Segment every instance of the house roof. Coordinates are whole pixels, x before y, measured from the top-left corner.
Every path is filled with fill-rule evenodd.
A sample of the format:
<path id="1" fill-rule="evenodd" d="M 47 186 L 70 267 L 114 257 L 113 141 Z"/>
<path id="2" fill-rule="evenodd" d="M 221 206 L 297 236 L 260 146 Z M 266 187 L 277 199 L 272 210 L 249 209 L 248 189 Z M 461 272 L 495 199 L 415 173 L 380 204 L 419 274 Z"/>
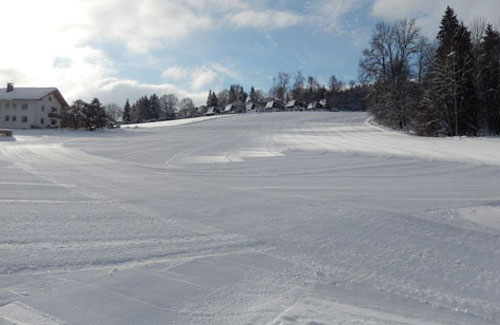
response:
<path id="1" fill-rule="evenodd" d="M 214 113 L 219 111 L 220 110 L 216 107 L 213 106 L 209 107 L 208 108 L 206 114 L 209 114 Z"/>
<path id="2" fill-rule="evenodd" d="M 7 92 L 7 88 L 0 88 L 0 100 L 38 100 L 52 93 L 54 93 L 63 106 L 69 106 L 57 88 L 54 87 L 42 88 L 15 87 L 12 91 Z"/>
<path id="3" fill-rule="evenodd" d="M 266 108 L 273 108 L 275 103 L 275 101 L 268 101 L 266 104 Z"/>
<path id="4" fill-rule="evenodd" d="M 295 100 L 291 100 L 287 102 L 286 107 L 291 107 L 300 106 L 304 105 L 299 101 L 294 99 Z"/>

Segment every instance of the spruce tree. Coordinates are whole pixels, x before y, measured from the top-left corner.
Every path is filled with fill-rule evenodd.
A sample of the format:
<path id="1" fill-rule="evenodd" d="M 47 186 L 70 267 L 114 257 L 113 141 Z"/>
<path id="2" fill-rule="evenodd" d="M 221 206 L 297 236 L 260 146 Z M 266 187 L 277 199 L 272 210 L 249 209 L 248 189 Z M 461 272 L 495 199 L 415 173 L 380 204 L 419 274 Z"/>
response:
<path id="1" fill-rule="evenodd" d="M 211 106 L 212 95 L 212 91 L 210 89 L 209 92 L 206 103 L 206 106 L 209 107 Z"/>
<path id="2" fill-rule="evenodd" d="M 457 35 L 457 31 L 459 27 L 459 22 L 455 13 L 453 9 L 448 6 L 442 19 L 439 32 L 437 38 L 439 42 L 439 46 L 437 50 L 437 60 L 446 60 L 449 54 L 455 50 L 455 36 Z"/>
<path id="3" fill-rule="evenodd" d="M 477 99 L 474 78 L 474 60 L 472 50 L 473 47 L 471 37 L 471 33 L 462 22 L 457 30 L 455 41 L 455 52 L 454 57 L 455 75 L 457 87 L 455 96 L 456 96 L 458 115 L 458 135 L 476 135 L 478 131 Z"/>
<path id="4" fill-rule="evenodd" d="M 131 119 L 130 120 L 131 109 L 129 101 L 129 99 L 127 99 L 125 104 L 124 106 L 122 118 L 123 119 L 123 123 L 127 124 L 130 123 Z"/>
<path id="5" fill-rule="evenodd" d="M 150 118 L 148 119 L 157 120 L 158 120 L 160 116 L 161 106 L 160 101 L 157 95 L 155 94 L 154 94 L 150 96 L 149 103 L 149 114 Z"/>
<path id="6" fill-rule="evenodd" d="M 483 40 L 480 63 L 481 67 L 481 83 L 480 81 L 482 103 L 487 121 L 489 133 L 492 134 L 500 134 L 500 33 L 494 30 L 492 26 L 488 24 Z"/>

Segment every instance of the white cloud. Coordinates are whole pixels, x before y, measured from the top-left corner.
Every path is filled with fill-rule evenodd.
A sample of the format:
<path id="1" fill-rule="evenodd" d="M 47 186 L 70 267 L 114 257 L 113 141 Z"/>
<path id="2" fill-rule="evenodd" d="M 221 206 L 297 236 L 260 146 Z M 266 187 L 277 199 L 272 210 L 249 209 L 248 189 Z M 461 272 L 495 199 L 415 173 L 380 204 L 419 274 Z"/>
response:
<path id="1" fill-rule="evenodd" d="M 233 65 L 230 67 L 225 66 L 219 63 L 213 63 L 209 66 L 214 70 L 218 72 L 218 73 L 226 76 L 236 81 L 240 81 L 241 82 L 243 78 Z"/>
<path id="2" fill-rule="evenodd" d="M 2 51 L 0 51 L 0 71 L 8 72 L 0 74 L 0 83 L 11 81 L 20 86 L 58 86 L 69 100 L 74 99 L 85 91 L 90 84 L 114 72 L 114 68 L 104 52 L 85 44 L 90 35 L 85 28 L 88 22 L 85 12 L 89 5 L 77 0 L 53 0 L 49 2 L 18 0 L 3 3 L 0 13 L 0 27 L 2 31 Z"/>
<path id="3" fill-rule="evenodd" d="M 270 10 L 260 11 L 248 10 L 232 14 L 228 14 L 225 18 L 227 22 L 239 28 L 248 27 L 258 29 L 281 29 L 297 25 L 303 20 L 303 16 L 289 12 Z"/>
<path id="4" fill-rule="evenodd" d="M 185 80 L 186 78 L 190 76 L 190 72 L 180 67 L 169 67 L 161 74 L 162 78 L 175 81 Z"/>
<path id="5" fill-rule="evenodd" d="M 193 78 L 191 82 L 191 87 L 196 90 L 199 90 L 206 86 L 207 86 L 211 84 L 216 80 L 217 76 L 216 71 L 215 73 L 212 69 L 206 68 L 202 68 L 195 70 L 192 74 Z"/>
<path id="6" fill-rule="evenodd" d="M 91 90 L 92 94 L 96 94 L 92 97 L 97 97 L 104 103 L 116 103 L 119 105 L 123 105 L 126 99 L 129 99 L 131 103 L 143 96 L 149 96 L 153 94 L 161 95 L 173 93 L 180 99 L 188 97 L 193 99 L 194 103 L 198 105 L 202 104 L 206 100 L 207 92 L 203 91 L 197 91 L 191 92 L 168 83 L 160 84 L 155 84 L 141 83 L 135 80 L 112 78 L 106 78 L 93 85 Z M 83 98 L 86 100 L 90 100 L 92 98 Z"/>

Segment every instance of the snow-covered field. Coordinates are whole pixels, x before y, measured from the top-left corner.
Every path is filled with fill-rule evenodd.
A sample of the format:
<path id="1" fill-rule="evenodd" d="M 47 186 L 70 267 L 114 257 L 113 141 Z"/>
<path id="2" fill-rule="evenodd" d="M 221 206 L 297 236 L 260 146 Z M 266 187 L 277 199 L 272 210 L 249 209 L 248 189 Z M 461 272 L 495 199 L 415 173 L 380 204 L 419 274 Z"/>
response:
<path id="1" fill-rule="evenodd" d="M 500 138 L 418 138 L 372 126 L 364 113 L 290 112 L 231 116 L 178 125 L 166 124 L 99 132 L 53 131 L 17 131 L 15 141 L 0 141 L 0 324 L 309 324 L 500 324 Z"/>

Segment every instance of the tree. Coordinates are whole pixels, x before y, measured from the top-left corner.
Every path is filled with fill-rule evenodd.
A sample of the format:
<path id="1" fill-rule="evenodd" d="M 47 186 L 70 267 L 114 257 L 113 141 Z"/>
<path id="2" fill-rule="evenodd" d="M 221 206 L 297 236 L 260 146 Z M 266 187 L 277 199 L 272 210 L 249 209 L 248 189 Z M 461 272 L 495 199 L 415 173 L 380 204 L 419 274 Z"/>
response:
<path id="1" fill-rule="evenodd" d="M 153 119 L 152 110 L 151 112 L 150 104 L 150 100 L 148 97 L 144 96 L 140 98 L 139 98 L 133 106 L 131 110 L 131 121 L 135 123 L 140 123 L 148 121 Z"/>
<path id="2" fill-rule="evenodd" d="M 122 118 L 123 122 L 124 123 L 126 124 L 131 122 L 131 108 L 129 103 L 129 99 L 127 99 L 125 104 L 124 106 Z"/>
<path id="3" fill-rule="evenodd" d="M 254 90 L 256 89 L 252 86 L 249 95 L 249 101 L 255 104 L 262 105 L 264 104 L 264 95 L 262 91 L 260 90 Z"/>
<path id="4" fill-rule="evenodd" d="M 175 114 L 177 107 L 178 109 L 179 99 L 173 94 L 166 94 L 168 95 L 164 95 L 160 98 L 161 114 L 160 114 L 162 119 L 170 120 L 175 119 Z"/>
<path id="5" fill-rule="evenodd" d="M 402 19 L 390 24 L 384 22 L 377 24 L 370 42 L 370 48 L 363 51 L 363 55 L 360 61 L 360 80 L 366 84 L 373 84 L 372 91 L 370 95 L 371 107 L 372 112 L 378 121 L 391 127 L 408 130 L 410 125 L 409 116 L 411 115 L 409 111 L 414 104 L 414 98 L 412 94 L 412 78 L 415 73 L 415 64 L 419 41 L 421 39 L 419 29 L 413 20 Z"/>
<path id="6" fill-rule="evenodd" d="M 454 55 L 456 80 L 457 87 L 455 96 L 456 96 L 458 114 L 457 118 L 458 130 L 455 134 L 464 135 L 477 135 L 479 129 L 478 122 L 477 97 L 474 74 L 475 70 L 472 41 L 470 32 L 466 26 L 462 23 L 459 27 L 455 38 L 456 46 L 456 50 Z"/>
<path id="7" fill-rule="evenodd" d="M 254 86 L 251 86 L 251 89 L 249 94 L 249 98 L 250 102 L 255 103 L 257 103 L 258 100 L 256 90 L 255 92 Z"/>
<path id="8" fill-rule="evenodd" d="M 123 109 L 116 104 L 112 103 L 105 106 L 105 110 L 106 114 L 111 120 L 115 122 L 119 120 L 123 115 Z"/>
<path id="9" fill-rule="evenodd" d="M 344 82 L 336 78 L 336 76 L 332 74 L 330 78 L 329 79 L 329 90 L 334 93 L 338 93 L 341 92 L 344 87 Z"/>
<path id="10" fill-rule="evenodd" d="M 212 106 L 217 107 L 219 103 L 218 104 L 218 100 L 216 94 L 210 90 L 209 93 L 207 100 L 207 107 L 211 107 Z"/>
<path id="11" fill-rule="evenodd" d="M 483 110 L 487 121 L 487 127 L 490 134 L 500 134 L 500 33 L 494 30 L 492 25 L 487 25 L 481 46 L 480 64 L 481 70 L 480 90 Z"/>
<path id="12" fill-rule="evenodd" d="M 288 73 L 283 72 L 279 72 L 275 78 L 273 78 L 273 85 L 270 91 L 270 95 L 274 98 L 282 103 L 286 103 L 288 96 L 288 92 L 289 80 L 290 78 Z"/>
<path id="13" fill-rule="evenodd" d="M 229 90 L 228 93 L 227 104 L 236 103 L 244 103 L 246 100 L 248 96 L 244 89 L 241 85 L 237 84 L 232 84 L 234 85 L 231 85 Z M 220 96 L 219 99 L 220 101 Z"/>
<path id="14" fill-rule="evenodd" d="M 448 6 L 442 19 L 440 30 L 437 37 L 439 43 L 430 76 L 429 89 L 426 96 L 434 101 L 433 107 L 437 110 L 447 135 L 476 135 L 479 129 L 477 104 L 477 90 L 475 78 L 475 69 L 471 33 L 463 23 L 459 23 L 453 10 Z"/>
<path id="15" fill-rule="evenodd" d="M 443 61 L 447 60 L 450 53 L 454 51 L 455 45 L 455 37 L 457 33 L 459 26 L 459 22 L 455 13 L 453 9 L 448 6 L 442 19 L 439 32 L 437 38 L 439 42 L 439 46 L 437 50 L 437 60 L 443 63 Z"/>
<path id="16" fill-rule="evenodd" d="M 149 101 L 148 113 L 149 117 L 148 120 L 158 120 L 160 116 L 161 110 L 161 104 L 159 99 L 157 95 L 155 94 L 154 94 L 150 96 Z"/>
<path id="17" fill-rule="evenodd" d="M 304 94 L 305 78 L 302 72 L 298 70 L 294 76 L 294 83 L 292 87 L 291 94 L 292 98 L 296 100 L 303 101 L 304 101 Z"/>
<path id="18" fill-rule="evenodd" d="M 97 98 L 94 98 L 90 104 L 82 100 L 76 100 L 70 108 L 64 115 L 63 124 L 65 127 L 69 127 L 77 129 L 85 128 L 89 130 L 94 130 L 100 128 L 106 127 L 111 122 L 105 111 L 104 107 Z"/>
<path id="19" fill-rule="evenodd" d="M 183 98 L 179 103 L 180 112 L 183 112 L 185 117 L 186 116 L 191 117 L 196 116 L 196 108 L 191 98 Z"/>

